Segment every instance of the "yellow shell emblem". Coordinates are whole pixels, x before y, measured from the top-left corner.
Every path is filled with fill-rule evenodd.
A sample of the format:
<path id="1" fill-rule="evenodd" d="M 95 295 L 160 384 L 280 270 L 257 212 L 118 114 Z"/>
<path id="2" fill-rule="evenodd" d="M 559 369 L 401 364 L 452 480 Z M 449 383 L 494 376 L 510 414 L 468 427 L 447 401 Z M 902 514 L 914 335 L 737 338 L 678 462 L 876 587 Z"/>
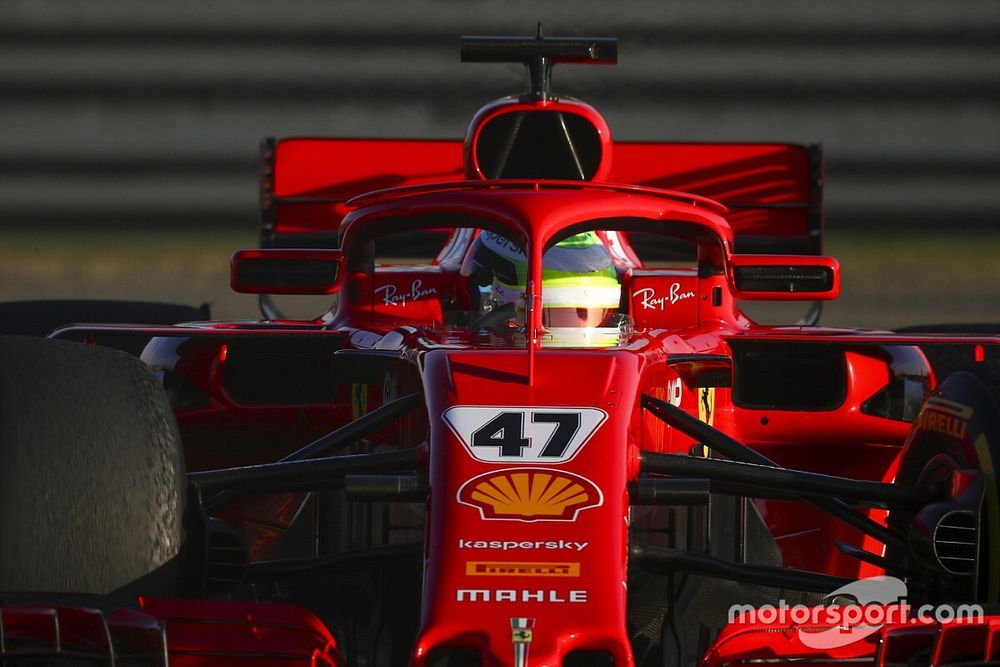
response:
<path id="1" fill-rule="evenodd" d="M 459 502 L 479 509 L 483 519 L 501 519 L 527 521 L 574 521 L 581 510 L 602 505 L 602 493 L 590 480 L 574 474 L 556 470 L 540 468 L 513 468 L 486 473 L 466 482 L 459 490 L 458 497 Z"/>

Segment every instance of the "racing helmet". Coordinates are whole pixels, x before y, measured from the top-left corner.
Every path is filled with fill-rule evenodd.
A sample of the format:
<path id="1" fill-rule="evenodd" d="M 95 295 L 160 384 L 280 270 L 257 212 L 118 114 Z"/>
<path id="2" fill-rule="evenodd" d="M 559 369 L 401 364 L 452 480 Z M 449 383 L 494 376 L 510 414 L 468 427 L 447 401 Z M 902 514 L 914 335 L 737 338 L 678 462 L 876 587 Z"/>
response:
<path id="1" fill-rule="evenodd" d="M 542 323 L 547 328 L 607 326 L 619 307 L 621 299 L 621 287 L 610 255 L 597 233 L 591 231 L 575 235 L 561 241 L 544 253 L 543 260 L 542 291 Z M 513 318 L 523 323 L 525 312 L 524 297 L 528 266 L 524 249 L 512 240 L 490 231 L 484 231 L 479 234 L 461 272 L 470 278 L 472 306 L 482 312 L 503 308 L 511 311 Z"/>

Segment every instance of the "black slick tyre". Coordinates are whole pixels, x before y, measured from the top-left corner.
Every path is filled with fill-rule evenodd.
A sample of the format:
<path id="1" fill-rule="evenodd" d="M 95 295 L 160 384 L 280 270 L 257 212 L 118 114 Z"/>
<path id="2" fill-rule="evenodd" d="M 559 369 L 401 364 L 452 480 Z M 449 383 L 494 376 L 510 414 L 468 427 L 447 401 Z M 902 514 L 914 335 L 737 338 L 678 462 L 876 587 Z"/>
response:
<path id="1" fill-rule="evenodd" d="M 0 336 L 0 591 L 37 591 L 105 594 L 115 592 L 167 595 L 176 591 L 179 576 L 184 502 L 184 466 L 176 424 L 165 395 L 145 366 L 133 357 L 117 351 L 58 340 Z"/>
<path id="2" fill-rule="evenodd" d="M 933 574 L 925 577 L 926 600 L 933 603 L 952 602 L 1000 602 L 1000 495 L 997 471 L 1000 464 L 1000 362 L 987 360 L 959 370 L 941 382 L 920 410 L 904 446 L 896 479 L 898 483 L 921 486 L 933 492 L 933 500 L 914 515 L 901 511 L 889 516 L 892 525 L 907 532 L 913 556 Z M 977 482 L 971 483 L 963 471 L 972 471 Z"/>

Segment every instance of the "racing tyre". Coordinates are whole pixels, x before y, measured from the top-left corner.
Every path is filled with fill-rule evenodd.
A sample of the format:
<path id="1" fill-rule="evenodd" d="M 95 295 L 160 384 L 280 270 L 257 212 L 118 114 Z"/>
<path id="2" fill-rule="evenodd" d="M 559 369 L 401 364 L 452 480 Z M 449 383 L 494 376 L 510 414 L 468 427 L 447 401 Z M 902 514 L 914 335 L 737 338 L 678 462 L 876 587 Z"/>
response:
<path id="1" fill-rule="evenodd" d="M 163 391 L 140 361 L 121 352 L 64 341 L 22 337 L 0 337 L 0 591 L 30 591 L 167 595 L 175 591 L 180 578 L 181 518 L 184 507 L 184 469 L 176 423 Z"/>
<path id="2" fill-rule="evenodd" d="M 900 514 L 889 518 L 892 523 L 907 532 L 912 554 L 929 574 L 924 596 L 928 602 L 995 602 L 1000 600 L 1000 496 L 998 492 L 997 467 L 1000 462 L 1000 362 L 988 361 L 975 364 L 952 374 L 939 385 L 923 405 L 906 440 L 896 482 L 931 489 L 933 496 L 931 503 L 912 515 Z"/>

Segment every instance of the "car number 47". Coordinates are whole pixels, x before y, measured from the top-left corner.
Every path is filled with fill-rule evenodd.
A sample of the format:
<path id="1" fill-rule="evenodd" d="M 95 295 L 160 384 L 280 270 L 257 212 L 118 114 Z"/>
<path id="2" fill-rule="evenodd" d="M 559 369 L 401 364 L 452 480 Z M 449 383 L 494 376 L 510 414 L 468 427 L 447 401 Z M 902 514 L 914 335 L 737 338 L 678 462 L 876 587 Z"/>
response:
<path id="1" fill-rule="evenodd" d="M 444 413 L 445 420 L 473 458 L 487 462 L 537 462 L 558 463 L 570 460 L 580 451 L 608 416 L 604 411 L 596 408 L 541 408 L 457 406 L 449 409 Z"/>

